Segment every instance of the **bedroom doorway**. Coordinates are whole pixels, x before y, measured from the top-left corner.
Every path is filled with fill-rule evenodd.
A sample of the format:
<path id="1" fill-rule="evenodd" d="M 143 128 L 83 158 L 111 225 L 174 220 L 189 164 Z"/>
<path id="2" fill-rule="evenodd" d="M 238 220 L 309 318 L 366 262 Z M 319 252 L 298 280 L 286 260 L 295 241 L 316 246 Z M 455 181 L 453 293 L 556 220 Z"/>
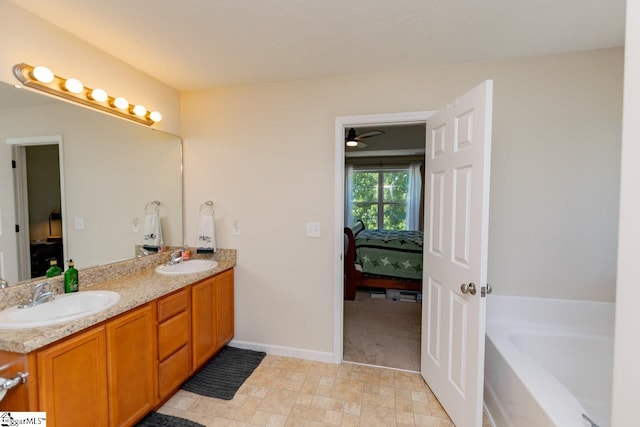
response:
<path id="1" fill-rule="evenodd" d="M 357 143 L 353 148 L 343 145 L 341 154 L 340 191 L 335 193 L 342 195 L 341 211 L 338 223 L 342 229 L 362 219 L 366 229 L 421 230 L 423 214 L 421 203 L 409 213 L 406 191 L 410 181 L 420 175 L 420 168 L 415 165 L 424 165 L 425 138 L 426 120 L 433 112 L 344 117 L 336 121 L 336 137 L 339 130 L 343 139 L 356 136 Z M 420 340 L 421 294 L 403 287 L 392 276 L 390 283 L 376 282 L 373 287 L 359 287 L 353 300 L 342 300 L 339 309 L 340 334 L 335 343 L 340 352 L 340 360 L 414 371 L 420 371 Z M 345 195 L 353 192 L 347 182 L 353 182 L 353 175 L 364 175 L 364 180 L 369 182 L 368 199 L 377 192 L 376 200 L 358 200 L 355 207 Z M 385 200 L 384 193 L 388 193 L 391 200 Z M 414 194 L 412 200 L 414 204 L 419 197 Z M 361 187 L 362 180 L 356 182 Z"/>
<path id="2" fill-rule="evenodd" d="M 424 251 L 424 284 L 429 308 L 422 311 L 421 353 L 420 374 L 456 425 L 480 426 L 482 422 L 484 339 L 486 320 L 486 298 L 490 291 L 487 286 L 489 194 L 493 97 L 493 80 L 486 80 L 449 103 L 435 114 L 424 113 L 413 122 L 425 122 L 427 126 L 425 146 L 429 151 L 426 157 L 427 194 L 428 206 L 425 210 L 425 227 L 428 250 Z M 370 116 L 336 118 L 335 135 L 335 196 L 336 200 L 335 245 L 338 262 L 334 271 L 334 356 L 337 362 L 342 362 L 343 350 L 342 336 L 344 320 L 343 299 L 345 294 L 344 267 L 352 264 L 343 262 L 345 236 L 351 241 L 349 229 L 339 226 L 344 223 L 344 128 L 351 124 L 385 124 L 383 119 L 374 122 Z M 399 114 L 406 120 L 389 120 L 385 123 L 409 122 L 406 114 Z"/>
<path id="3" fill-rule="evenodd" d="M 17 281 L 44 276 L 53 259 L 59 266 L 63 265 L 66 248 L 64 244 L 66 232 L 63 219 L 65 202 L 62 145 L 62 136 L 52 136 L 13 138 L 6 141 L 13 148 L 14 196 L 17 226 L 15 235 L 17 252 Z"/>

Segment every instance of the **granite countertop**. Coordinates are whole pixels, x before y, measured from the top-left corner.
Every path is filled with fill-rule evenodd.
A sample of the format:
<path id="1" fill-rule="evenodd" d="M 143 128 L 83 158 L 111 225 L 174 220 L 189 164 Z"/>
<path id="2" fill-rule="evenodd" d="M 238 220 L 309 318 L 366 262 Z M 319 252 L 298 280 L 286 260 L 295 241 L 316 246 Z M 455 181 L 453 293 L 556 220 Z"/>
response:
<path id="1" fill-rule="evenodd" d="M 132 309 L 138 307 L 184 287 L 234 267 L 236 262 L 236 250 L 220 249 L 210 258 L 218 261 L 218 267 L 199 273 L 180 275 L 162 275 L 155 272 L 155 267 L 163 262 L 169 255 L 155 254 L 155 262 L 150 259 L 143 261 L 135 259 L 97 268 L 80 271 L 80 293 L 84 290 L 108 290 L 118 292 L 121 297 L 117 304 L 99 313 L 76 320 L 52 326 L 23 329 L 0 329 L 0 350 L 18 353 L 28 353 Z M 89 283 L 83 285 L 83 275 Z M 59 283 L 53 284 L 59 292 Z"/>

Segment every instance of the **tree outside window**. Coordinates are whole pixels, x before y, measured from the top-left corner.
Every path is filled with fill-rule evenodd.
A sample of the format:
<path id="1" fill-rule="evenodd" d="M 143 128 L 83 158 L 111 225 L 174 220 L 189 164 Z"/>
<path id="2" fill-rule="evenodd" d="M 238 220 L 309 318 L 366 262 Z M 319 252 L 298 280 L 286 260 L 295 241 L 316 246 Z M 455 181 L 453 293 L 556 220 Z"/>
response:
<path id="1" fill-rule="evenodd" d="M 409 194 L 409 185 L 410 171 L 405 169 L 393 170 L 370 170 L 354 171 L 352 185 L 352 214 L 354 219 L 362 219 L 367 229 L 407 230 L 407 214 Z"/>

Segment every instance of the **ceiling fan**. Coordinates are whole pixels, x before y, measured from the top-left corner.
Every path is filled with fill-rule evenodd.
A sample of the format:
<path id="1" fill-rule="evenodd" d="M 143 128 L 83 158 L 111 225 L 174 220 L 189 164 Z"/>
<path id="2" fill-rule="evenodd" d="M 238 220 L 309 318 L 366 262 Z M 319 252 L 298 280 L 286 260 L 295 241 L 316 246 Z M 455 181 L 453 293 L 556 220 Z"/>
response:
<path id="1" fill-rule="evenodd" d="M 348 147 L 363 148 L 368 145 L 362 141 L 364 139 L 381 135 L 385 135 L 385 132 L 380 130 L 375 130 L 364 133 L 358 136 L 354 128 L 350 128 L 345 139 L 345 142 Z"/>

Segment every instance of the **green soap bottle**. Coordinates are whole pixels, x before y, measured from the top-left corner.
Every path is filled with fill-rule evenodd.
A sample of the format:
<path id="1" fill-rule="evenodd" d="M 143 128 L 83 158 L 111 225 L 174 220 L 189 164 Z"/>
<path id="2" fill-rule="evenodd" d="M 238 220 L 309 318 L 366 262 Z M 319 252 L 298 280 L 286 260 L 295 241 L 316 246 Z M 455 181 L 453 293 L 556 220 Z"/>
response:
<path id="1" fill-rule="evenodd" d="M 57 266 L 57 260 L 54 259 L 50 261 L 50 267 L 46 272 L 46 277 L 51 277 L 58 276 L 62 274 L 62 272 L 61 268 Z"/>
<path id="2" fill-rule="evenodd" d="M 68 268 L 65 272 L 64 275 L 65 293 L 78 292 L 78 270 L 74 268 L 74 263 L 71 258 L 68 262 Z"/>

